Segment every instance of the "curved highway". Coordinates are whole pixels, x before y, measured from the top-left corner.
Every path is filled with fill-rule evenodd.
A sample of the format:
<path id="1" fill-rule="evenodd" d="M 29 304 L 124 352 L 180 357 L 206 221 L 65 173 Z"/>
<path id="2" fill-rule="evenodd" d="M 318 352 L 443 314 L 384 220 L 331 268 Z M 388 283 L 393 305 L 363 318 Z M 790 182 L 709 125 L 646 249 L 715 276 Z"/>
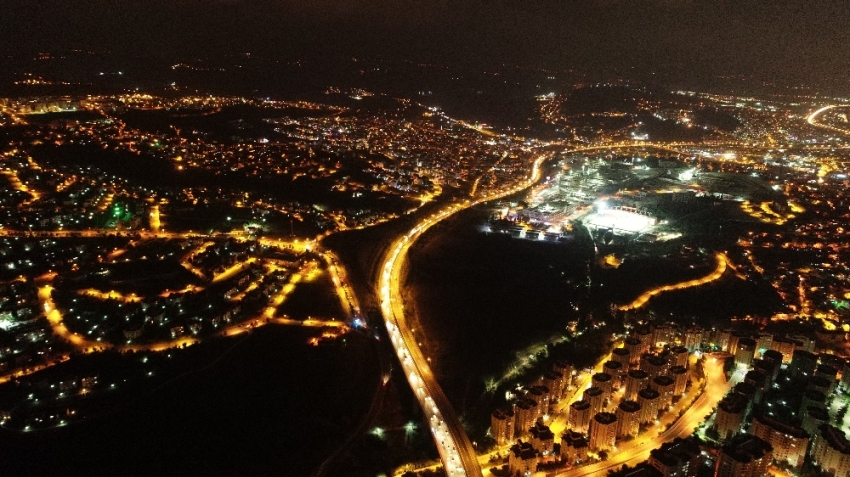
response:
<path id="1" fill-rule="evenodd" d="M 828 105 L 817 110 L 811 113 L 806 119 L 806 120 L 810 125 L 821 128 L 826 129 L 843 134 L 850 135 L 850 130 L 840 128 L 816 122 L 816 119 L 818 116 L 827 111 L 835 108 L 846 107 L 850 107 L 850 105 Z"/>
<path id="2" fill-rule="evenodd" d="M 531 185 L 540 178 L 540 166 L 548 156 L 543 155 L 534 160 L 531 176 L 520 184 L 473 201 L 468 200 L 453 205 L 421 220 L 406 234 L 402 236 L 392 244 L 382 263 L 378 287 L 382 312 L 388 332 L 405 374 L 422 408 L 434 439 L 446 473 L 449 477 L 462 476 L 481 476 L 482 472 L 474 449 L 462 425 L 436 380 L 425 357 L 419 348 L 405 317 L 400 289 L 401 276 L 409 247 L 431 226 L 462 210 L 482 202 L 490 201 L 519 191 Z"/>
<path id="3" fill-rule="evenodd" d="M 631 303 L 619 307 L 619 310 L 628 310 L 641 308 L 644 305 L 653 297 L 665 292 L 700 286 L 717 280 L 721 278 L 729 265 L 729 258 L 723 253 L 716 253 L 717 265 L 714 271 L 703 277 L 672 284 L 660 286 L 647 291 L 643 293 Z"/>

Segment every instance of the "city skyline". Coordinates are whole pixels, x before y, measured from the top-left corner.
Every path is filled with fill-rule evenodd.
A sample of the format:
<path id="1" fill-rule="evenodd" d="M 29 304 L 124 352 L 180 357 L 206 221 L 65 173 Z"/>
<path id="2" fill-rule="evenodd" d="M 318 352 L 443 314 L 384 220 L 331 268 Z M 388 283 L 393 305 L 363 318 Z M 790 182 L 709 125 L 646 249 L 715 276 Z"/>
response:
<path id="1" fill-rule="evenodd" d="M 2 475 L 232 475 L 586 477 L 850 477 L 850 76 L 849 4 L 842 2 L 621 1 L 449 2 L 212 0 L 55 2 L 52 7 L 16 0 L 1 5 L 0 90 L 0 438 Z"/>

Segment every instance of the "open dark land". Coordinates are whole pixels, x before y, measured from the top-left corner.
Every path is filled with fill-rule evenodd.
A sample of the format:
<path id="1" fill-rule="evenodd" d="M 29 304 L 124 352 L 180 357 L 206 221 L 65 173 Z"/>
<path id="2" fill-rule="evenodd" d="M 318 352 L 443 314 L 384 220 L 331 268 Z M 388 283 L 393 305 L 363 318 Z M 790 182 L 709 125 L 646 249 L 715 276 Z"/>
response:
<path id="1" fill-rule="evenodd" d="M 308 475 L 351 434 L 370 405 L 375 384 L 380 379 L 374 340 L 357 332 L 330 346 L 310 347 L 303 345 L 317 331 L 270 325 L 244 335 L 197 345 L 177 353 L 153 355 L 148 366 L 155 370 L 158 360 L 171 378 L 157 386 L 148 388 L 147 383 L 119 384 L 115 397 L 97 407 L 104 410 L 77 425 L 36 433 L 0 432 L 0 441 L 8 453 L 17 457 L 0 461 L 0 473 L 11 476 L 156 475 L 192 476 L 279 475 Z M 118 372 L 125 360 L 138 361 L 144 357 L 139 353 L 117 359 L 102 359 L 98 371 L 103 379 Z M 62 365 L 49 370 L 58 373 L 75 373 Z"/>

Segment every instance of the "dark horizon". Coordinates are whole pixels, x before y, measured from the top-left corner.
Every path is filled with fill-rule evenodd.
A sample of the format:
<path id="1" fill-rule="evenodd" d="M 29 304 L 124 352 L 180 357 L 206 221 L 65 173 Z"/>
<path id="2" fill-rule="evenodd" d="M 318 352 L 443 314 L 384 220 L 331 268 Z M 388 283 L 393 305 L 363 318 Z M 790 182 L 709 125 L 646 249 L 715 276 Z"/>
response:
<path id="1" fill-rule="evenodd" d="M 48 11 L 43 3 L 13 0 L 0 5 L 0 29 L 6 33 L 0 52 L 6 56 L 47 51 L 80 49 L 148 57 L 207 57 L 251 53 L 273 58 L 379 57 L 393 60 L 434 61 L 452 67 L 481 69 L 506 64 L 556 70 L 576 69 L 592 73 L 603 71 L 643 79 L 657 75 L 702 83 L 714 76 L 747 75 L 758 81 L 827 85 L 840 91 L 850 90 L 850 37 L 846 30 L 850 7 L 845 1 L 818 2 L 817 7 L 800 0 L 779 3 L 714 1 L 708 2 L 654 0 L 638 2 L 599 0 L 588 2 L 563 2 L 551 0 L 520 2 L 467 0 L 430 2 L 413 2 L 320 0 L 315 2 L 202 0 L 132 2 L 100 0 L 86 2 L 56 1 Z"/>

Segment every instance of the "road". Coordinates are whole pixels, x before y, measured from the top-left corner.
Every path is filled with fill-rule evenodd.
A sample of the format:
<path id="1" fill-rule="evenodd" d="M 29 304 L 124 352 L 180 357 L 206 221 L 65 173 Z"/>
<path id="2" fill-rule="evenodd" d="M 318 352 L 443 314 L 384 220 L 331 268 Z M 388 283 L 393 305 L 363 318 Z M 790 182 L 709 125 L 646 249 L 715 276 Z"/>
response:
<path id="1" fill-rule="evenodd" d="M 703 277 L 654 288 L 645 292 L 632 302 L 628 304 L 619 307 L 620 310 L 627 310 L 640 308 L 653 297 L 664 292 L 684 289 L 703 285 L 717 280 L 722 277 L 729 265 L 728 257 L 723 253 L 716 253 L 717 265 L 714 271 Z"/>
<path id="2" fill-rule="evenodd" d="M 541 165 L 548 156 L 544 155 L 535 160 L 530 177 L 519 184 L 474 201 L 467 200 L 450 206 L 437 213 L 422 219 L 407 233 L 394 242 L 389 249 L 380 268 L 381 272 L 378 286 L 382 312 L 392 344 L 398 356 L 408 380 L 422 408 L 438 449 L 445 472 L 449 477 L 462 476 L 481 476 L 482 472 L 476 453 L 461 423 L 432 373 L 428 358 L 423 355 L 406 320 L 400 288 L 402 272 L 409 247 L 430 227 L 460 211 L 479 203 L 497 199 L 527 188 L 539 179 Z"/>
<path id="3" fill-rule="evenodd" d="M 56 335 L 75 347 L 81 353 L 91 353 L 107 349 L 142 351 L 162 351 L 200 343 L 201 339 L 191 335 L 150 343 L 117 345 L 88 338 L 81 334 L 72 332 L 66 327 L 62 313 L 56 306 L 52 298 L 53 282 L 57 275 L 54 271 L 34 279 L 38 287 L 38 296 L 52 330 Z M 274 317 L 277 310 L 304 275 L 315 271 L 315 264 L 308 264 L 296 273 L 292 274 L 289 281 L 278 293 L 271 297 L 269 305 L 259 316 L 224 328 L 215 334 L 222 336 L 233 336 L 270 323 L 281 325 L 339 329 L 343 333 L 348 330 L 348 321 L 354 317 L 347 315 L 342 321 L 309 319 L 305 320 L 293 320 L 286 317 Z M 343 309 L 359 312 L 359 305 L 357 299 L 353 294 L 344 269 L 332 256 L 326 253 L 322 256 L 329 261 L 329 269 Z M 105 292 L 93 289 L 85 289 L 78 293 L 101 299 L 120 300 L 124 302 L 136 302 L 143 299 L 135 294 L 123 295 L 113 291 Z M 31 367 L 26 370 L 15 370 L 0 376 L 0 383 L 5 382 L 12 378 L 32 374 L 53 365 L 49 363 Z M 281 240 L 272 245 L 290 249 L 294 248 Z M 191 286 L 179 293 L 200 291 L 204 288 Z M 66 355 L 56 358 L 54 363 L 67 361 L 71 356 Z M 273 264 L 267 268 L 270 273 L 277 268 Z M 188 238 L 188 235 L 183 235 L 175 238 Z M 253 256 L 247 263 L 254 261 Z M 171 292 L 165 292 L 165 297 Z"/>
<path id="4" fill-rule="evenodd" d="M 806 120 L 810 125 L 846 135 L 850 135 L 850 130 L 844 129 L 839 128 L 820 123 L 816 120 L 818 116 L 827 111 L 835 108 L 844 107 L 850 107 L 850 105 L 828 105 L 817 110 L 810 114 L 806 119 Z"/>
<path id="5" fill-rule="evenodd" d="M 678 437 L 688 437 L 693 433 L 695 428 L 709 416 L 716 405 L 740 377 L 736 375 L 727 382 L 723 370 L 723 360 L 707 357 L 705 364 L 705 373 L 707 381 L 705 390 L 685 412 L 682 416 L 667 429 L 663 431 L 665 420 L 639 436 L 633 441 L 624 443 L 614 451 L 609 453 L 610 457 L 604 461 L 559 472 L 553 475 L 561 477 L 581 477 L 595 475 L 604 475 L 610 470 L 615 470 L 625 464 L 632 466 L 648 459 L 650 451 Z M 676 416 L 672 413 L 668 413 L 668 419 L 672 420 Z"/>
<path id="6" fill-rule="evenodd" d="M 321 248 L 317 245 L 316 250 L 325 261 L 331 278 L 338 296 L 340 297 L 345 316 L 360 318 L 361 310 L 358 299 L 348 281 L 347 273 L 342 265 L 340 265 L 339 259 L 333 252 Z"/>

